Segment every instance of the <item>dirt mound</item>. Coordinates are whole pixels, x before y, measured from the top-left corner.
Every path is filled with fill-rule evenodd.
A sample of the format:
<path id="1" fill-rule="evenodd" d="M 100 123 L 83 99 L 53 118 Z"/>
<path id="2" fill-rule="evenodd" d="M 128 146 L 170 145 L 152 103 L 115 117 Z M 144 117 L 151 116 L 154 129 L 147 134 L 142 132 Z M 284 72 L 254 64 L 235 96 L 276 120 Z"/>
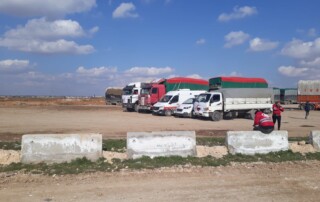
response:
<path id="1" fill-rule="evenodd" d="M 8 165 L 12 163 L 16 163 L 20 162 L 20 151 L 10 150 L 0 150 L 0 164 L 4 165 Z"/>
<path id="2" fill-rule="evenodd" d="M 291 152 L 304 154 L 309 153 L 314 153 L 317 151 L 314 148 L 311 144 L 307 144 L 303 141 L 299 142 L 293 142 L 289 143 L 289 148 L 293 151 Z"/>
<path id="3" fill-rule="evenodd" d="M 209 156 L 209 155 L 214 157 L 217 158 L 222 158 L 223 156 L 228 154 L 228 151 L 226 147 L 224 146 L 215 146 L 211 147 L 205 146 L 196 146 L 197 150 L 197 157 L 202 157 Z"/>

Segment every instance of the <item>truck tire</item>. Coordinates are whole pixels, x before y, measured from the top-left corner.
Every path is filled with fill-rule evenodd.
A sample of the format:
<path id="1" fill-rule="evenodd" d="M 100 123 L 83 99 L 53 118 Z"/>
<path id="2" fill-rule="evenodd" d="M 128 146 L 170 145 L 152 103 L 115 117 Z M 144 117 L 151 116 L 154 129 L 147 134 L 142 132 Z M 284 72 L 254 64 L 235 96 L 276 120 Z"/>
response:
<path id="1" fill-rule="evenodd" d="M 310 106 L 310 110 L 315 110 L 315 107 L 312 103 Z"/>
<path id="2" fill-rule="evenodd" d="M 222 114 L 220 112 L 216 111 L 212 113 L 211 118 L 212 121 L 220 121 L 222 117 Z"/>
<path id="3" fill-rule="evenodd" d="M 134 111 L 137 112 L 139 111 L 139 106 L 140 105 L 136 104 L 134 106 Z"/>
<path id="4" fill-rule="evenodd" d="M 249 119 L 254 120 L 255 116 L 255 110 L 251 110 L 249 113 Z"/>
<path id="5" fill-rule="evenodd" d="M 269 109 L 265 109 L 264 108 L 263 113 L 268 114 L 272 113 L 271 112 L 271 110 Z"/>
<path id="6" fill-rule="evenodd" d="M 172 115 L 172 111 L 170 110 L 165 110 L 164 115 L 167 116 L 171 116 Z"/>
<path id="7" fill-rule="evenodd" d="M 302 104 L 299 105 L 300 110 L 304 110 L 304 105 Z"/>

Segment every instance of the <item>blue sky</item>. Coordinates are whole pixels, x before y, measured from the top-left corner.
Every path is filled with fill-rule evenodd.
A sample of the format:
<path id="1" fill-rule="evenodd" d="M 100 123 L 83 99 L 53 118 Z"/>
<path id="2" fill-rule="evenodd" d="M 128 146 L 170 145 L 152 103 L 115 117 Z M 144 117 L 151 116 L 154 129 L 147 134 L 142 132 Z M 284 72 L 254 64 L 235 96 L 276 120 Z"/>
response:
<path id="1" fill-rule="evenodd" d="M 262 77 L 268 80 L 269 86 L 282 88 L 289 87 L 296 87 L 299 80 L 320 79 L 320 0 L 274 0 L 242 1 L 230 0 L 226 1 L 212 0 L 141 0 L 131 1 L 109 0 L 1 0 L 0 5 L 0 95 L 30 95 L 103 96 L 106 87 L 122 87 L 132 81 L 148 81 L 158 78 L 166 78 L 176 76 L 184 76 L 207 79 L 218 76 Z"/>

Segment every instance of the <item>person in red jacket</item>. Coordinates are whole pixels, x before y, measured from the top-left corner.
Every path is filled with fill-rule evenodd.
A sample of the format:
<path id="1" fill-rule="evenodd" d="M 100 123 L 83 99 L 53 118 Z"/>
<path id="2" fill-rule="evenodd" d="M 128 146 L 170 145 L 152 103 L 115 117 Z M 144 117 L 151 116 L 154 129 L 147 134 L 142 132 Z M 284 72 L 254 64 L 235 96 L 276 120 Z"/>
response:
<path id="1" fill-rule="evenodd" d="M 281 106 L 279 101 L 278 100 L 275 104 L 274 103 L 272 108 L 273 110 L 273 115 L 272 117 L 274 125 L 277 121 L 278 123 L 278 130 L 280 130 L 281 122 L 281 112 L 285 111 L 283 110 L 285 109 Z"/>
<path id="2" fill-rule="evenodd" d="M 263 133 L 267 134 L 271 133 L 274 129 L 274 124 L 271 118 L 266 114 L 265 114 L 259 110 L 258 109 L 255 113 L 254 124 L 254 129 L 252 130 L 258 130 L 262 132 Z"/>

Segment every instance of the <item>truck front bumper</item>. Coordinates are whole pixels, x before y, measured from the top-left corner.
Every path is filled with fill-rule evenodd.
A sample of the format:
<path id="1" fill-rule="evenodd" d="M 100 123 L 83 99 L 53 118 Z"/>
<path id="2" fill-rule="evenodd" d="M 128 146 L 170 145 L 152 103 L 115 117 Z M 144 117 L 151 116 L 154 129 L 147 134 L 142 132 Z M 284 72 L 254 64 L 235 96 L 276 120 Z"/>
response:
<path id="1" fill-rule="evenodd" d="M 204 117 L 209 118 L 210 116 L 209 112 L 194 112 L 195 116 L 202 117 Z"/>
<path id="2" fill-rule="evenodd" d="M 139 109 L 145 111 L 151 111 L 151 106 L 143 105 L 139 105 Z"/>

